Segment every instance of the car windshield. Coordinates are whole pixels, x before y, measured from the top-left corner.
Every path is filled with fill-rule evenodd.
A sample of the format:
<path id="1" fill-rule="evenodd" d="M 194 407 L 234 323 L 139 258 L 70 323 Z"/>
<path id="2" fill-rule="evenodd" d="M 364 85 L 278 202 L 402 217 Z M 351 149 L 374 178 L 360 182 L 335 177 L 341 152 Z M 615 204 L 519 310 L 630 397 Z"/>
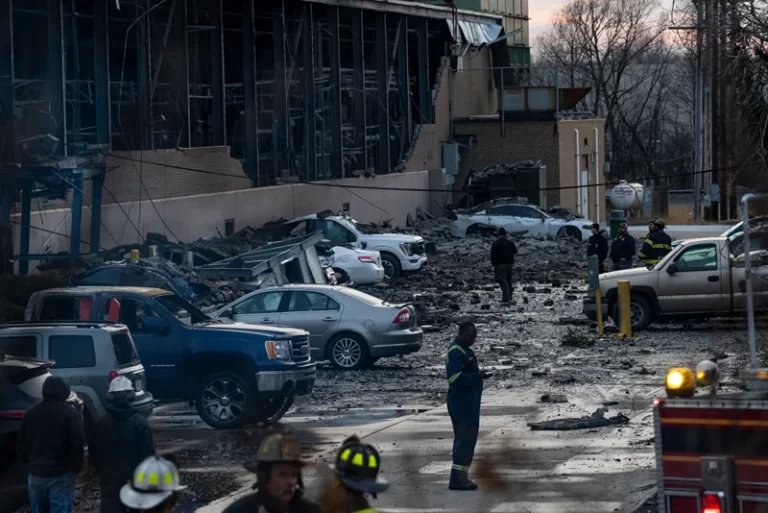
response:
<path id="1" fill-rule="evenodd" d="M 185 312 L 189 314 L 191 324 L 195 324 L 207 322 L 216 322 L 200 310 L 177 295 L 173 294 L 167 294 L 155 296 L 155 300 L 161 304 L 173 314 L 178 317 L 184 317 Z"/>

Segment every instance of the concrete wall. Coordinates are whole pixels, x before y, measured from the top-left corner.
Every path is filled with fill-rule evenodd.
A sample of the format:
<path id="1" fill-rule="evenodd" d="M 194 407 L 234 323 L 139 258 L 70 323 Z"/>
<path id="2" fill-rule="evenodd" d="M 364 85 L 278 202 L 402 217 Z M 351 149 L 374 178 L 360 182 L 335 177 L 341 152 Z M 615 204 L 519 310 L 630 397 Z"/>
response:
<path id="1" fill-rule="evenodd" d="M 497 92 L 491 69 L 492 63 L 490 49 L 486 47 L 479 49 L 472 47 L 464 55 L 462 59 L 462 69 L 455 72 L 453 76 L 453 100 L 454 118 L 460 118 L 472 116 L 494 114 L 498 112 Z"/>
<path id="2" fill-rule="evenodd" d="M 175 240 L 174 234 L 183 241 L 190 241 L 224 232 L 225 219 L 234 218 L 236 231 L 248 225 L 259 226 L 269 220 L 297 217 L 326 209 L 341 210 L 344 203 L 349 203 L 350 215 L 365 223 L 393 218 L 396 225 L 404 226 L 407 215 L 414 213 L 418 206 L 425 210 L 429 207 L 429 171 L 407 173 L 379 176 L 373 179 L 353 178 L 333 182 L 333 186 L 299 184 L 249 189 L 156 200 L 153 205 L 149 201 L 121 203 L 124 211 L 116 204 L 105 205 L 102 210 L 101 247 L 106 248 L 140 241 L 136 228 L 144 235 L 148 232 L 162 233 Z M 70 209 L 58 209 L 32 212 L 30 253 L 69 251 Z M 84 208 L 81 240 L 90 241 L 90 208 Z M 14 251 L 18 252 L 19 226 L 14 224 Z M 351 189 L 344 186 L 358 186 L 381 187 L 381 190 Z M 387 190 L 392 188 L 416 189 L 415 191 Z M 82 244 L 81 251 L 89 251 L 88 244 Z M 57 232 L 53 235 L 34 228 Z M 20 215 L 16 214 L 13 221 L 20 221 Z"/>
<path id="3" fill-rule="evenodd" d="M 561 205 L 577 212 L 578 204 L 578 190 L 574 188 L 577 184 L 576 158 L 576 136 L 574 130 L 579 130 L 580 152 L 580 171 L 589 170 L 589 184 L 603 184 L 605 180 L 603 169 L 605 158 L 604 119 L 591 119 L 589 120 L 560 120 L 559 125 L 559 186 L 565 188 L 560 191 Z M 589 187 L 587 196 L 588 210 L 582 214 L 594 221 L 599 222 L 608 218 L 605 199 L 604 186 L 598 186 L 598 191 L 593 187 Z M 598 129 L 597 140 L 599 157 L 597 170 L 594 157 L 595 145 L 594 128 Z"/>

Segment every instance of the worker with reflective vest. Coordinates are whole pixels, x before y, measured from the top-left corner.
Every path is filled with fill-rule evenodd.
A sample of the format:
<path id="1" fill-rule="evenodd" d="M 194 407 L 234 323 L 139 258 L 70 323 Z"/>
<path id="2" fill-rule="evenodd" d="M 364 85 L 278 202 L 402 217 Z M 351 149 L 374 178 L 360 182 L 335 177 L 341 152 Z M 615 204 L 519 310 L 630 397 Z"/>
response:
<path id="1" fill-rule="evenodd" d="M 464 322 L 459 327 L 458 336 L 449 347 L 446 368 L 449 387 L 447 399 L 447 405 L 454 431 L 453 462 L 449 484 L 449 490 L 477 490 L 477 485 L 469 479 L 469 471 L 473 458 L 479 430 L 481 398 L 484 378 L 491 377 L 489 373 L 480 370 L 474 353 L 471 347 L 477 338 L 477 330 L 473 322 Z"/>
<path id="2" fill-rule="evenodd" d="M 178 500 L 178 493 L 188 487 L 180 485 L 179 473 L 177 468 L 171 461 L 155 456 L 151 456 L 143 461 L 136 467 L 131 482 L 123 486 L 120 491 L 120 500 L 127 508 L 141 512 L 158 513 L 172 513 Z"/>
<path id="3" fill-rule="evenodd" d="M 333 485 L 325 489 L 322 495 L 320 506 L 322 511 L 337 513 L 378 513 L 369 504 L 366 494 L 370 494 L 374 498 L 380 493 L 388 489 L 389 485 L 387 481 L 380 477 L 381 458 L 376 448 L 369 444 L 365 444 L 356 436 L 351 436 L 344 441 L 336 457 L 335 464 L 331 467 L 335 477 Z"/>
<path id="4" fill-rule="evenodd" d="M 638 253 L 638 257 L 643 261 L 646 266 L 651 266 L 657 263 L 671 251 L 671 238 L 664 231 L 666 224 L 663 219 L 658 218 L 649 223 L 649 231 L 644 240 L 640 253 Z"/>

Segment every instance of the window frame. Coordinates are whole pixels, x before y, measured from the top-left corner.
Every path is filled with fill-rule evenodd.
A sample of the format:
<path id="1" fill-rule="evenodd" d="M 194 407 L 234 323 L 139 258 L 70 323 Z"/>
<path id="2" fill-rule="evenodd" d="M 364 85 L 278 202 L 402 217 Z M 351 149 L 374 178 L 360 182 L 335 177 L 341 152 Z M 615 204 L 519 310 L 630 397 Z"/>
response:
<path id="1" fill-rule="evenodd" d="M 47 358 L 56 362 L 56 364 L 52 368 L 60 370 L 95 368 L 97 365 L 97 360 L 95 342 L 94 338 L 91 334 L 61 335 L 50 334 L 47 338 L 46 342 L 47 348 Z M 64 338 L 73 339 L 71 338 L 90 339 L 90 347 L 92 351 L 92 365 L 61 366 L 59 361 L 53 356 L 51 350 L 54 340 L 62 339 Z M 70 345 L 72 343 L 70 340 L 64 348 L 65 351 L 71 354 L 75 354 Z"/>
<path id="2" fill-rule="evenodd" d="M 317 291 L 299 291 L 295 290 L 291 291 L 291 295 L 286 304 L 284 312 L 287 313 L 314 312 L 337 312 L 341 310 L 341 306 L 340 303 L 328 295 Z M 298 294 L 322 296 L 326 299 L 326 308 L 322 309 L 298 310 L 291 309 L 291 305 Z M 327 308 L 330 303 L 334 304 L 337 308 Z"/>
<path id="3" fill-rule="evenodd" d="M 283 290 L 266 290 L 248 298 L 244 299 L 232 307 L 232 315 L 270 315 L 280 313 L 285 307 L 287 291 Z M 281 296 L 275 311 L 239 312 L 238 308 L 245 304 L 255 301 L 260 298 L 262 298 L 270 294 L 281 294 Z"/>
<path id="4" fill-rule="evenodd" d="M 706 243 L 704 244 L 698 244 L 685 249 L 675 260 L 674 263 L 676 268 L 676 272 L 711 272 L 719 270 L 719 260 L 718 256 L 717 245 L 712 243 Z M 714 268 L 710 267 L 680 267 L 679 263 L 684 258 L 686 254 L 697 250 L 701 250 L 704 249 L 710 249 L 714 250 L 714 260 L 715 264 Z"/>

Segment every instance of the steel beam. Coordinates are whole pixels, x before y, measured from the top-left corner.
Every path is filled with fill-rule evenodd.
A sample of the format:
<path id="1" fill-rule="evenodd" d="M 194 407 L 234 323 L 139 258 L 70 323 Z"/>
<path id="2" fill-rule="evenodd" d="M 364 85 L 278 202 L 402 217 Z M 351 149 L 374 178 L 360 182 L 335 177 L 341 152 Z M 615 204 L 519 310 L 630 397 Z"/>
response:
<path id="1" fill-rule="evenodd" d="M 65 103 L 65 70 L 64 63 L 65 59 L 63 37 L 63 0 L 48 0 L 48 54 L 47 79 L 46 83 L 47 89 L 47 97 L 50 113 L 56 124 L 55 132 L 51 134 L 59 139 L 55 155 L 67 155 L 66 129 L 67 125 Z"/>
<path id="2" fill-rule="evenodd" d="M 177 147 L 189 147 L 191 143 L 191 123 L 190 116 L 188 44 L 187 23 L 187 0 L 176 0 L 176 7 L 173 13 L 174 36 L 172 45 L 176 48 L 173 54 L 173 60 L 169 59 L 169 63 L 173 65 L 171 72 L 173 77 L 174 89 L 177 99 L 177 114 L 182 125 L 178 127 Z"/>
<path id="3" fill-rule="evenodd" d="M 70 242 L 70 262 L 75 263 L 80 253 L 83 198 L 83 175 L 81 170 L 74 170 L 72 176 L 73 187 L 72 196 Z"/>
<path id="4" fill-rule="evenodd" d="M 222 0 L 210 0 L 210 6 L 215 27 L 212 32 L 211 37 L 212 92 L 213 96 L 213 106 L 212 110 L 213 120 L 213 145 L 223 146 L 227 144 L 226 137 L 226 113 L 224 55 L 223 26 L 223 9 Z"/>
<path id="5" fill-rule="evenodd" d="M 139 143 L 141 148 L 128 148 L 146 150 L 154 149 L 151 94 L 151 81 L 150 38 L 150 24 L 148 16 L 144 16 L 135 29 L 136 33 L 138 53 L 137 58 L 138 63 L 137 80 L 138 84 L 139 134 L 140 138 Z M 135 14 L 137 18 L 143 15 L 147 9 L 142 7 L 138 0 L 135 5 Z"/>
<path id="6" fill-rule="evenodd" d="M 21 183 L 21 219 L 19 253 L 22 258 L 27 255 L 29 255 L 30 239 L 31 207 L 32 190 L 34 186 L 33 180 L 28 179 L 24 179 L 20 181 Z M 24 275 L 28 273 L 29 267 L 28 261 L 22 259 L 19 262 L 19 274 Z"/>
<path id="7" fill-rule="evenodd" d="M 273 21 L 273 55 L 275 82 L 274 91 L 275 95 L 274 104 L 272 135 L 273 159 L 273 180 L 277 180 L 283 169 L 287 169 L 288 161 L 286 147 L 288 134 L 287 71 L 285 46 L 286 26 L 284 0 L 276 0 L 272 7 Z"/>
<path id="8" fill-rule="evenodd" d="M 13 199 L 13 186 L 11 180 L 4 180 L 0 178 L 0 225 L 5 225 L 10 224 L 11 206 Z"/>
<path id="9" fill-rule="evenodd" d="M 246 173 L 251 180 L 253 185 L 257 186 L 262 185 L 259 174 L 258 120 L 257 115 L 256 85 L 255 45 L 254 22 L 254 0 L 246 0 L 242 1 L 243 11 L 242 21 L 243 25 L 243 72 L 244 106 L 244 136 L 245 162 Z"/>
<path id="10" fill-rule="evenodd" d="M 379 141 L 378 149 L 379 165 L 378 174 L 387 174 L 391 171 L 389 104 L 388 94 L 389 82 L 389 62 L 390 58 L 389 43 L 386 14 L 376 12 L 376 31 L 375 40 L 377 69 L 378 103 Z"/>
<path id="11" fill-rule="evenodd" d="M 400 35 L 397 44 L 398 78 L 399 82 L 400 100 L 402 111 L 402 118 L 400 121 L 404 124 L 403 131 L 403 136 L 406 140 L 402 141 L 404 152 L 411 139 L 411 128 L 410 81 L 408 51 L 408 16 L 401 16 Z"/>
<path id="12" fill-rule="evenodd" d="M 362 148 L 362 161 L 363 169 L 367 171 L 368 167 L 367 159 L 368 155 L 366 147 L 366 108 L 365 85 L 364 74 L 365 76 L 364 31 L 364 14 L 362 10 L 355 14 L 352 23 L 353 51 L 353 67 L 354 67 L 352 96 L 354 103 L 355 144 Z"/>
<path id="13" fill-rule="evenodd" d="M 93 4 L 93 30 L 95 74 L 96 114 L 96 143 L 101 144 L 110 144 L 111 114 L 109 75 L 109 52 L 107 2 L 97 0 Z"/>
<path id="14" fill-rule="evenodd" d="M 451 20 L 454 12 L 451 8 L 423 3 L 414 2 L 410 0 L 303 0 L 301 1 L 353 9 L 358 9 L 377 12 L 406 15 L 414 17 L 444 20 Z M 503 21 L 502 15 L 459 9 L 455 12 L 459 20 L 478 23 L 493 24 L 501 25 Z"/>
<path id="15" fill-rule="evenodd" d="M 331 100 L 330 104 L 331 112 L 331 122 L 330 126 L 331 134 L 331 176 L 344 178 L 346 176 L 344 168 L 342 131 L 341 78 L 340 62 L 339 13 L 338 7 L 328 7 L 329 53 L 329 63 L 331 83 Z"/>
<path id="16" fill-rule="evenodd" d="M 13 20 L 13 0 L 0 0 L 0 165 L 5 164 L 11 165 L 15 163 L 15 136 L 14 105 L 15 99 L 13 78 L 14 74 Z"/>
<path id="17" fill-rule="evenodd" d="M 102 211 L 102 197 L 104 176 L 103 172 L 92 175 L 91 209 L 90 236 L 90 253 L 95 254 L 99 252 L 100 248 L 101 215 Z"/>
<path id="18" fill-rule="evenodd" d="M 419 99 L 418 106 L 420 114 L 420 124 L 426 124 L 433 123 L 430 80 L 429 79 L 429 63 L 428 40 L 428 21 L 423 18 L 416 21 L 416 26 L 418 53 L 418 71 L 417 80 L 419 91 Z"/>
<path id="19" fill-rule="evenodd" d="M 314 84 L 314 42 L 315 38 L 313 20 L 313 9 L 312 4 L 303 4 L 302 13 L 304 18 L 302 39 L 303 43 L 303 82 L 305 117 L 305 139 L 306 175 L 304 179 L 308 181 L 317 180 L 316 123 L 316 94 Z"/>

